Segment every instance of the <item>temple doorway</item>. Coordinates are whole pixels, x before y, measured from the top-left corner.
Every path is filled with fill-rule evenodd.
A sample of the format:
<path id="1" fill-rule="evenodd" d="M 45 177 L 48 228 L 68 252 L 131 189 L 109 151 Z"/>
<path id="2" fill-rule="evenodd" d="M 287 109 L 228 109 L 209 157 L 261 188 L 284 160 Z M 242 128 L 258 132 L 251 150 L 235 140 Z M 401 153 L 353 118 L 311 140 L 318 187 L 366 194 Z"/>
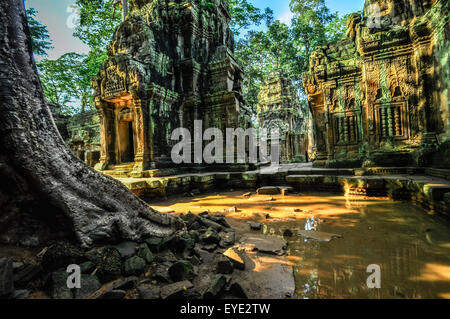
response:
<path id="1" fill-rule="evenodd" d="M 135 143 L 133 125 L 133 121 L 129 120 L 124 120 L 119 122 L 119 159 L 120 163 L 129 163 L 134 162 L 135 152 Z"/>

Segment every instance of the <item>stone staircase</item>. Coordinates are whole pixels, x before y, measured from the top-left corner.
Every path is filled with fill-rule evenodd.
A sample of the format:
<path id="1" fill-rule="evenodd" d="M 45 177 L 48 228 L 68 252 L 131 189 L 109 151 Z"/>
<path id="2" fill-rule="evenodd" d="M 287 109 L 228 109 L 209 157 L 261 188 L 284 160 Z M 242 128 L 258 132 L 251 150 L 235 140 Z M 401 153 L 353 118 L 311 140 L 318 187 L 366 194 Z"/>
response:
<path id="1" fill-rule="evenodd" d="M 336 169 L 319 169 L 309 168 L 288 170 L 286 178 L 287 184 L 299 190 L 328 191 L 339 191 L 348 196 L 387 196 L 395 200 L 410 200 L 430 211 L 444 214 L 450 217 L 450 170 L 423 168 L 393 167 L 391 168 Z"/>
<path id="2" fill-rule="evenodd" d="M 275 167 L 267 167 L 259 170 L 246 172 L 224 172 L 190 173 L 161 177 L 130 177 L 128 173 L 124 175 L 116 166 L 112 174 L 107 170 L 107 174 L 120 181 L 138 196 L 148 199 L 164 196 L 168 194 L 182 194 L 194 189 L 205 191 L 212 190 L 247 189 L 255 189 L 262 186 L 290 186 L 299 192 L 328 192 L 342 194 L 349 196 L 388 197 L 395 200 L 407 200 L 412 201 L 430 211 L 450 216 L 450 170 L 441 170 L 426 168 L 393 167 L 389 168 L 327 169 L 313 168 L 309 165 L 301 164 L 296 165 L 288 164 Z"/>

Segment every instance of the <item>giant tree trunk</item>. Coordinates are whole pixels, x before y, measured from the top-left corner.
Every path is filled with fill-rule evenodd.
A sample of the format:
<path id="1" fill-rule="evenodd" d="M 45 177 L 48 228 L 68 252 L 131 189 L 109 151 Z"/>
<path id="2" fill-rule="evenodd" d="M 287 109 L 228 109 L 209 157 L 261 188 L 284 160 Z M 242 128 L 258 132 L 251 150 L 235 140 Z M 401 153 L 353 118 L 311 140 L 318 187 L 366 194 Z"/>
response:
<path id="1" fill-rule="evenodd" d="M 162 214 L 153 210 L 120 183 L 93 170 L 72 154 L 66 147 L 56 127 L 49 109 L 44 99 L 43 92 L 32 55 L 31 44 L 23 0 L 0 0 L 0 237 L 3 242 L 29 244 L 38 244 L 43 240 L 59 233 L 75 238 L 85 247 L 96 243 L 117 241 L 121 239 L 138 240 L 154 235 L 162 237 L 169 235 L 184 225 L 178 218 Z"/>

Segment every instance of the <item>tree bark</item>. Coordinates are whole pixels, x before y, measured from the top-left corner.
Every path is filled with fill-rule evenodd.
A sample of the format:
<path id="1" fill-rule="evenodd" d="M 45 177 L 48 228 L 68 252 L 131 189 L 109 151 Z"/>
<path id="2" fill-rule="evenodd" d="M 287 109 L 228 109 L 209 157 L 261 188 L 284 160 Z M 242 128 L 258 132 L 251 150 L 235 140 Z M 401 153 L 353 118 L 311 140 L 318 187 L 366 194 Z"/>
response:
<path id="1" fill-rule="evenodd" d="M 156 212 L 118 182 L 93 170 L 72 154 L 66 147 L 57 129 L 45 100 L 33 57 L 30 37 L 23 0 L 1 0 L 0 5 L 0 239 L 4 242 L 15 244 L 37 245 L 54 235 L 62 234 L 68 237 L 72 236 L 84 247 L 91 246 L 95 243 L 118 241 L 122 239 L 133 240 L 140 240 L 150 236 L 166 237 L 185 226 L 179 218 Z"/>

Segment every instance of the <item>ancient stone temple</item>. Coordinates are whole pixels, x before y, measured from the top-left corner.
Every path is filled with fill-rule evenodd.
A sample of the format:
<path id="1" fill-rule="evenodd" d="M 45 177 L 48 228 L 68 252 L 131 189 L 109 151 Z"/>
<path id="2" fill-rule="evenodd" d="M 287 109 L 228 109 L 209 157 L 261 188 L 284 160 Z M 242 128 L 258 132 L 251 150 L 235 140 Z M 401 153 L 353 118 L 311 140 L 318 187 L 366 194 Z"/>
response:
<path id="1" fill-rule="evenodd" d="M 101 120 L 101 142 L 102 146 L 100 163 L 95 167 L 100 170 L 113 169 L 127 169 L 137 176 L 149 170 L 170 168 L 174 166 L 171 160 L 171 149 L 178 141 L 171 141 L 171 132 L 178 127 L 189 128 L 193 139 L 194 120 L 203 120 L 203 128 L 246 128 L 250 126 L 251 113 L 246 107 L 241 94 L 242 70 L 234 58 L 233 47 L 233 36 L 229 28 L 230 16 L 227 0 L 217 0 L 208 2 L 197 0 L 187 1 L 173 0 L 129 0 L 129 14 L 116 31 L 108 50 L 109 59 L 103 64 L 97 78 L 92 82 L 95 93 L 95 104 Z"/>
<path id="2" fill-rule="evenodd" d="M 99 163 L 101 146 L 100 141 L 100 122 L 96 111 L 86 111 L 75 115 L 67 121 L 67 129 L 69 137 L 66 139 L 66 143 L 75 155 L 85 162 L 88 166 L 93 167 Z"/>
<path id="3" fill-rule="evenodd" d="M 262 87 L 258 96 L 259 103 L 257 108 L 259 127 L 269 131 L 275 128 L 279 130 L 281 139 L 280 142 L 280 160 L 282 163 L 297 162 L 305 162 L 307 159 L 308 145 L 307 122 L 301 108 L 297 92 L 290 78 L 282 73 L 278 72 L 269 76 Z"/>
<path id="4" fill-rule="evenodd" d="M 101 145 L 100 144 L 100 122 L 96 111 L 86 111 L 70 116 L 61 114 L 61 110 L 62 106 L 51 102 L 47 102 L 52 112 L 53 118 L 60 134 L 69 149 L 80 159 L 85 162 L 88 166 L 93 167 L 99 162 Z"/>
<path id="5" fill-rule="evenodd" d="M 314 120 L 315 136 L 318 157 L 315 166 L 405 166 L 409 165 L 450 167 L 450 126 L 448 96 L 449 72 L 449 0 L 366 0 L 364 15 L 354 14 L 348 19 L 346 39 L 315 49 L 310 60 L 310 72 L 304 76 L 304 83 Z"/>

